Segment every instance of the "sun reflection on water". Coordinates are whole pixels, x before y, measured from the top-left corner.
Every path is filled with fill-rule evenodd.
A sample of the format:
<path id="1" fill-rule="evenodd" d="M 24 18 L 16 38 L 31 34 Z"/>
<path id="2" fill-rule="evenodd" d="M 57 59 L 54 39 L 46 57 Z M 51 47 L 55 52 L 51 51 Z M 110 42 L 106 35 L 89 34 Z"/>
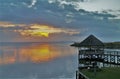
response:
<path id="1" fill-rule="evenodd" d="M 19 47 L 13 46 L 5 46 L 0 49 L 1 53 L 0 54 L 0 65 L 9 64 L 19 63 L 23 63 L 30 62 L 35 63 L 48 62 L 60 57 L 72 55 L 74 54 L 74 51 L 71 47 L 67 46 L 67 47 L 65 46 L 61 47 L 57 45 L 53 46 L 55 45 L 45 44 L 40 44 L 36 45 L 22 46 Z"/>

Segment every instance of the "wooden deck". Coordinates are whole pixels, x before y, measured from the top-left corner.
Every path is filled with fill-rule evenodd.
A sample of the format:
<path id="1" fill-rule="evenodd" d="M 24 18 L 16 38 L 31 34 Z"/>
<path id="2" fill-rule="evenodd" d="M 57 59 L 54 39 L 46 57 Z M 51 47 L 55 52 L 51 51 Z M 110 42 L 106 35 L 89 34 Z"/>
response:
<path id="1" fill-rule="evenodd" d="M 93 63 L 98 62 L 103 63 L 103 67 L 106 63 L 108 65 L 109 63 L 110 67 L 114 66 L 112 67 L 120 67 L 120 51 L 105 51 L 105 53 L 101 54 L 96 53 L 92 54 L 94 53 L 87 54 L 89 53 L 82 53 L 84 52 L 80 53 L 80 51 L 78 57 L 79 64 L 84 64 L 85 62 L 89 62 L 88 64 L 92 63 L 91 62 L 95 62 Z M 80 71 L 83 69 L 88 69 L 88 68 L 92 69 L 93 68 L 94 70 L 94 66 L 92 65 L 86 65 L 82 66 L 78 66 L 78 71 L 76 73 L 76 79 L 90 79 L 82 73 Z M 95 68 L 96 66 L 96 69 L 100 69 L 96 64 Z"/>
<path id="2" fill-rule="evenodd" d="M 107 63 L 109 64 L 120 65 L 120 50 L 119 52 L 117 51 L 108 51 L 103 54 L 80 54 L 79 52 L 79 58 L 78 56 L 79 62 L 84 61 L 95 61 L 104 63 L 108 64 Z"/>

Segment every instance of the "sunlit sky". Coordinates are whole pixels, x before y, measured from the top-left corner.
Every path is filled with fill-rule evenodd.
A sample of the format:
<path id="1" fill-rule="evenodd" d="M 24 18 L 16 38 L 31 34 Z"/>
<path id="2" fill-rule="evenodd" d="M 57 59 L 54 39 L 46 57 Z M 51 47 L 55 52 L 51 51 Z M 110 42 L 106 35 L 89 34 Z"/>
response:
<path id="1" fill-rule="evenodd" d="M 69 41 L 80 41 L 84 39 L 88 35 L 92 34 L 104 41 L 120 41 L 120 8 L 119 3 L 120 5 L 120 0 L 0 0 L 0 42 L 50 42 Z"/>

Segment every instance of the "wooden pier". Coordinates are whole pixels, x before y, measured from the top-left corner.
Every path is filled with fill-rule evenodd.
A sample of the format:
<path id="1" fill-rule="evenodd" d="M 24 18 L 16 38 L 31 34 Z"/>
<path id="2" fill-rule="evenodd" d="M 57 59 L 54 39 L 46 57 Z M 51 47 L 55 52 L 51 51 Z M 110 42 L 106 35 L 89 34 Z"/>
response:
<path id="1" fill-rule="evenodd" d="M 119 66 L 120 64 L 120 51 L 116 51 L 106 50 L 104 49 L 104 45 L 99 39 L 98 40 L 95 36 L 91 35 L 88 37 L 80 43 L 79 42 L 78 48 L 79 48 L 78 52 L 79 50 L 78 57 L 78 69 L 76 73 L 76 79 L 90 79 L 87 77 L 82 73 L 81 72 L 82 69 L 91 69 L 94 73 L 96 76 L 96 72 L 100 70 L 101 67 L 105 67 L 107 63 L 108 64 L 111 66 L 114 65 Z"/>
<path id="2" fill-rule="evenodd" d="M 106 64 L 110 64 L 115 65 L 120 65 L 120 51 L 105 51 L 105 53 L 103 54 L 80 54 L 79 52 L 79 55 L 78 60 L 79 58 L 79 63 L 81 63 L 82 65 L 83 61 L 86 62 L 90 62 L 95 61 L 101 63 L 103 63 L 103 67 L 105 63 Z"/>

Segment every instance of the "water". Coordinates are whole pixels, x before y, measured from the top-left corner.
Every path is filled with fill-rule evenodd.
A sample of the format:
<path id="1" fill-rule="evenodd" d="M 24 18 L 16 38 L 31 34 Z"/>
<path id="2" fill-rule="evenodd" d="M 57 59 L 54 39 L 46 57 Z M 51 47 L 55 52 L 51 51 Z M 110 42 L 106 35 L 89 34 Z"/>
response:
<path id="1" fill-rule="evenodd" d="M 2 43 L 0 46 L 0 79 L 75 79 L 75 72 L 77 69 L 77 52 L 76 48 L 68 46 L 71 44 L 65 43 Z"/>

